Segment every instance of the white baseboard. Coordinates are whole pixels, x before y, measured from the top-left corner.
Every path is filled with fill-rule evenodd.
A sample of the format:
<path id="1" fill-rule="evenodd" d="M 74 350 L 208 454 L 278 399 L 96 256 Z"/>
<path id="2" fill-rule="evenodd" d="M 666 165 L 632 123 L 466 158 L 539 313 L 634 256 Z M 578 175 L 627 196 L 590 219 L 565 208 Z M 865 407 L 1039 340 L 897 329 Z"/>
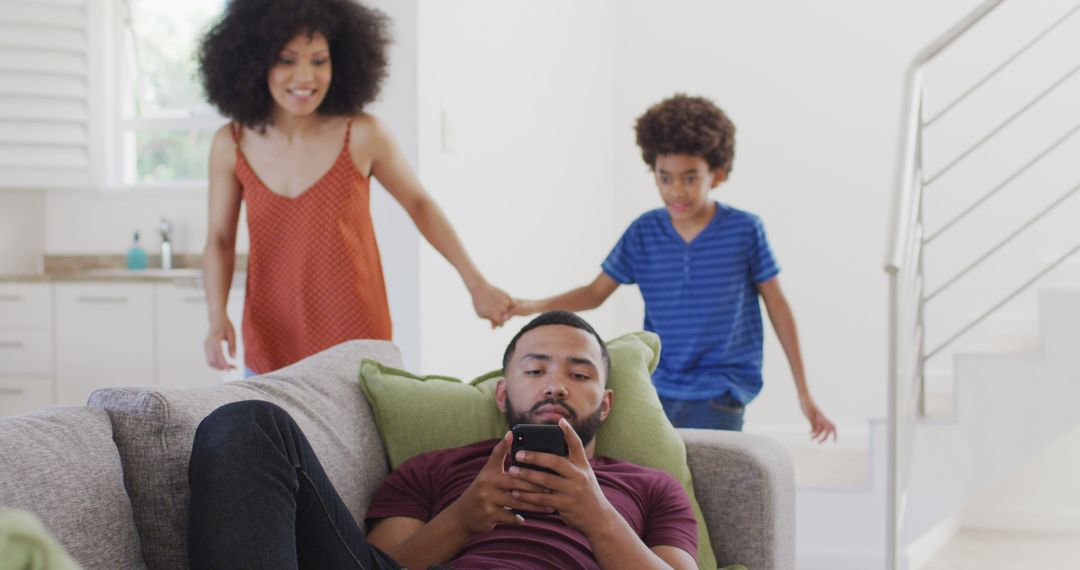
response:
<path id="1" fill-rule="evenodd" d="M 1080 510 L 1066 506 L 1055 508 L 1013 506 L 1008 508 L 984 509 L 972 508 L 964 513 L 963 524 L 964 528 L 976 530 L 985 530 L 1058 534 L 1080 534 Z"/>

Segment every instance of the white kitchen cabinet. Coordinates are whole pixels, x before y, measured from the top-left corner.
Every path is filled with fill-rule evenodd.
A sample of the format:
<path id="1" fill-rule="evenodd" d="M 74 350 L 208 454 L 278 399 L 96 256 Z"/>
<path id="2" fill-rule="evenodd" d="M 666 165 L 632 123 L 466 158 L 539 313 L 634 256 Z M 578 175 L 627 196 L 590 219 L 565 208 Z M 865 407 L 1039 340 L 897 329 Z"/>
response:
<path id="1" fill-rule="evenodd" d="M 51 376 L 53 371 L 52 332 L 48 329 L 16 329 L 0 328 L 0 375 L 25 374 Z"/>
<path id="2" fill-rule="evenodd" d="M 53 403 L 53 382 L 51 377 L 7 376 L 0 376 L 0 416 L 15 415 L 31 412 L 47 406 Z"/>
<path id="3" fill-rule="evenodd" d="M 52 283 L 14 283 L 0 283 L 0 329 L 52 329 Z"/>
<path id="4" fill-rule="evenodd" d="M 0 283 L 0 416 L 26 413 L 54 403 L 53 318 L 52 283 Z"/>
<path id="5" fill-rule="evenodd" d="M 201 284 L 157 284 L 157 323 L 156 327 L 157 359 L 157 380 L 159 385 L 193 387 L 210 385 L 227 380 L 241 379 L 243 375 L 243 358 L 240 331 L 244 292 L 239 287 L 230 292 L 227 310 L 237 332 L 237 348 L 236 369 L 226 372 L 215 370 L 207 365 L 203 347 L 208 328 L 208 308 L 205 294 Z"/>
<path id="6" fill-rule="evenodd" d="M 29 412 L 51 404 L 83 405 L 93 390 L 104 387 L 143 385 L 198 387 L 243 377 L 242 341 L 239 337 L 244 298 L 242 287 L 231 290 L 228 311 L 238 334 L 236 369 L 224 373 L 208 367 L 202 347 L 208 330 L 207 304 L 202 285 L 191 280 L 152 282 L 114 281 L 83 281 L 52 283 L 0 283 L 0 416 Z"/>
<path id="7" fill-rule="evenodd" d="M 55 284 L 56 403 L 63 405 L 83 405 L 94 388 L 107 386 L 155 385 L 155 322 L 154 283 L 88 282 Z"/>

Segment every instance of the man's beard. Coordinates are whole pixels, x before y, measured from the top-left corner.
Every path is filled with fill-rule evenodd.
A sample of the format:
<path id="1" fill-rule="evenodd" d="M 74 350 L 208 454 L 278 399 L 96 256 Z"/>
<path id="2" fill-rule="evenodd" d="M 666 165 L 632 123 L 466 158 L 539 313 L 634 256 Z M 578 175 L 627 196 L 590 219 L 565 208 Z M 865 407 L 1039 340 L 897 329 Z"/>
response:
<path id="1" fill-rule="evenodd" d="M 598 406 L 594 412 L 580 420 L 577 411 L 563 400 L 547 399 L 535 403 L 529 411 L 522 413 L 515 411 L 508 392 L 505 396 L 505 413 L 507 424 L 512 429 L 515 425 L 535 423 L 530 420 L 532 414 L 544 405 L 554 405 L 562 407 L 567 413 L 567 419 L 581 440 L 583 446 L 587 446 L 594 438 L 598 429 L 602 422 L 602 405 Z"/>

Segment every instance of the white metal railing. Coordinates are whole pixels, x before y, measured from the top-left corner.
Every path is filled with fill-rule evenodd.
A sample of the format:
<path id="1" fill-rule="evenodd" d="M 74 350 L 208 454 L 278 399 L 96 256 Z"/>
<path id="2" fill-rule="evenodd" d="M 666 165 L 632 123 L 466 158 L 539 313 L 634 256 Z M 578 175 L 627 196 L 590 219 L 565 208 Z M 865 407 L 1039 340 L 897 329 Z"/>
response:
<path id="1" fill-rule="evenodd" d="M 979 316 L 971 320 L 928 352 L 925 346 L 924 314 L 927 302 L 967 274 L 1080 190 L 1080 181 L 973 261 L 961 267 L 932 292 L 926 293 L 923 266 L 925 248 L 1080 130 L 1080 124 L 1076 125 L 930 235 L 925 235 L 924 216 L 924 189 L 968 157 L 1080 71 L 1080 64 L 1072 68 L 930 176 L 924 176 L 924 143 L 925 129 L 950 112 L 1080 10 L 1080 3 L 1069 10 L 927 120 L 924 92 L 925 70 L 930 62 L 1002 4 L 1005 0 L 986 0 L 916 56 L 908 68 L 904 95 L 896 186 L 894 192 L 885 265 L 889 281 L 888 435 L 886 568 L 893 570 L 900 565 L 900 535 L 907 496 L 906 481 L 914 421 L 924 413 L 924 364 L 927 359 L 943 350 L 1067 259 L 1080 251 L 1079 242 Z"/>

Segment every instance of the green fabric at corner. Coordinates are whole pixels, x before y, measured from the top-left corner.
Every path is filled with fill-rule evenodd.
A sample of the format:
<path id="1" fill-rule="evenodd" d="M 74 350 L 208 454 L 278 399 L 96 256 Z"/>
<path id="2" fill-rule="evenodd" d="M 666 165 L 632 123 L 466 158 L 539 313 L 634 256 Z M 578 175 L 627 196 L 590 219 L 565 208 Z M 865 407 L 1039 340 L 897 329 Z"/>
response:
<path id="1" fill-rule="evenodd" d="M 71 558 L 66 553 L 60 545 L 33 514 L 23 511 L 7 509 L 0 509 L 0 570 L 77 570 L 81 567 Z"/>

